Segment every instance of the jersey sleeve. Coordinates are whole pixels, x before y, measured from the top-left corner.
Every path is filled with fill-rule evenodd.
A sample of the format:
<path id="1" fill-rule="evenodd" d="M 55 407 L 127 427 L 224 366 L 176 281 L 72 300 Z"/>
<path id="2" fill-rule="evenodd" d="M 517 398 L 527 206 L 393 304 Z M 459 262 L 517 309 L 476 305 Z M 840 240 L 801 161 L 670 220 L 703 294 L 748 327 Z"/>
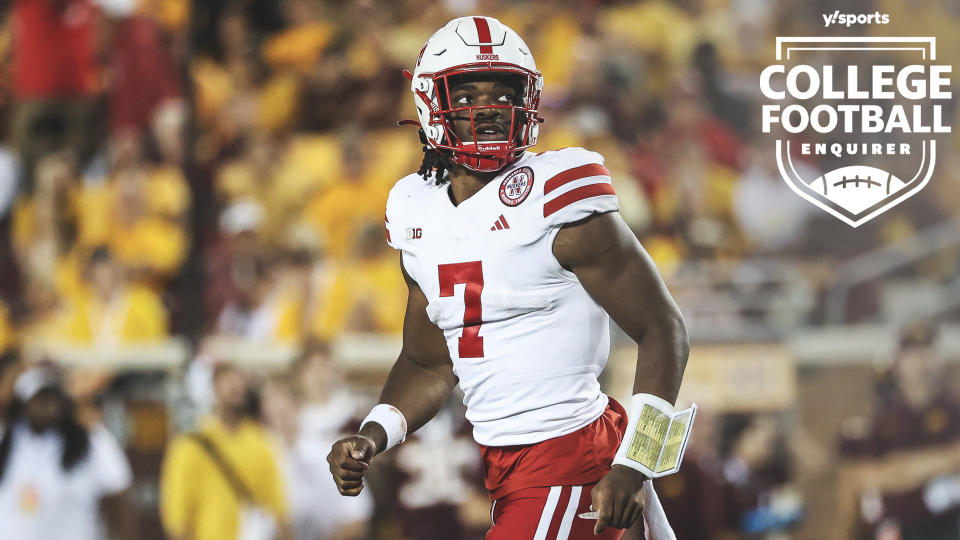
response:
<path id="1" fill-rule="evenodd" d="M 612 185 L 610 173 L 604 165 L 604 158 L 598 153 L 578 148 L 571 148 L 563 151 L 554 168 L 554 173 L 543 183 L 543 216 L 549 227 L 557 227 L 586 218 L 593 214 L 619 211 L 619 203 Z"/>
<path id="2" fill-rule="evenodd" d="M 414 175 L 410 175 L 397 182 L 388 195 L 384 219 L 385 223 L 387 244 L 394 249 L 403 251 L 407 246 L 407 230 L 409 218 L 408 213 L 412 204 L 414 188 L 421 179 Z"/>
<path id="3" fill-rule="evenodd" d="M 386 242 L 392 249 L 402 250 L 403 231 L 399 230 L 400 211 L 398 207 L 399 205 L 397 200 L 398 196 L 395 188 L 389 194 L 384 215 Z"/>

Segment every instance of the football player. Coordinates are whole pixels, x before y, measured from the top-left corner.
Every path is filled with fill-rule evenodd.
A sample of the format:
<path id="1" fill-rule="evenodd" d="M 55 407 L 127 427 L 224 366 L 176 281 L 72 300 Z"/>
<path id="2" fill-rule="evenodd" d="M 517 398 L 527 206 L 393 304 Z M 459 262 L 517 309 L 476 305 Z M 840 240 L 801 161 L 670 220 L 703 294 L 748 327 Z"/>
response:
<path id="1" fill-rule="evenodd" d="M 462 17 L 449 22 L 426 42 L 410 79 L 426 154 L 420 171 L 398 181 L 388 199 L 385 218 L 388 244 L 401 252 L 402 272 L 409 288 L 401 351 L 376 405 L 356 435 L 337 441 L 327 458 L 341 494 L 357 495 L 372 457 L 401 442 L 437 414 L 456 384 L 461 387 L 474 438 L 480 445 L 493 522 L 486 540 L 617 538 L 643 515 L 656 539 L 673 537 L 644 474 L 616 455 L 633 441 L 638 419 L 601 391 L 598 379 L 608 357 L 610 317 L 639 345 L 632 411 L 646 403 L 668 410 L 676 400 L 689 348 L 683 318 L 648 255 L 619 215 L 618 201 L 601 155 L 576 147 L 533 154 L 541 121 L 538 111 L 543 80 L 526 45 L 514 31 L 490 17 Z"/>

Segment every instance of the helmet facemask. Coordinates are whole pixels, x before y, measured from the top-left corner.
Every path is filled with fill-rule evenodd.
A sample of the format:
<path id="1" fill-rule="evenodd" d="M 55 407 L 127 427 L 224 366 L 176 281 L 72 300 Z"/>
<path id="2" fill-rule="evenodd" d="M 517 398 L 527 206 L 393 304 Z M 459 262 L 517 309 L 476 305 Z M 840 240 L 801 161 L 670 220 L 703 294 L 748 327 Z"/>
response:
<path id="1" fill-rule="evenodd" d="M 419 92 L 419 98 L 430 104 L 429 127 L 440 131 L 434 131 L 430 141 L 431 146 L 447 153 L 452 161 L 474 171 L 492 172 L 500 170 L 515 160 L 527 149 L 535 145 L 541 120 L 538 114 L 541 82 L 540 74 L 512 65 L 482 64 L 459 66 L 442 72 L 421 75 L 431 82 L 425 86 L 431 90 L 429 99 L 425 92 Z M 513 103 L 468 105 L 460 106 L 451 98 L 451 91 L 456 85 L 476 81 L 491 81 L 495 80 L 513 88 L 515 93 Z M 478 126 L 490 125 L 494 116 L 499 117 L 501 135 L 478 133 Z M 469 130 L 462 130 L 459 136 L 453 122 L 469 122 Z M 499 110 L 499 115 L 492 112 Z"/>

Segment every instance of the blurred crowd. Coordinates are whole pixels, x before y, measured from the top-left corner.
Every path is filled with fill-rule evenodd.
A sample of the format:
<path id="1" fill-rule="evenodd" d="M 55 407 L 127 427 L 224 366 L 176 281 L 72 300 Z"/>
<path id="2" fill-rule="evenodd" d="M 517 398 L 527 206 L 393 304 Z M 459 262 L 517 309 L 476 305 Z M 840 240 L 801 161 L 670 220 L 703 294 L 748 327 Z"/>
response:
<path id="1" fill-rule="evenodd" d="M 481 538 L 489 523 L 490 501 L 483 487 L 481 461 L 458 395 L 454 395 L 438 416 L 396 448 L 375 459 L 360 497 L 340 497 L 329 473 L 326 454 L 335 440 L 354 431 L 375 400 L 375 388 L 351 379 L 324 342 L 312 342 L 285 369 L 254 369 L 201 357 L 190 366 L 183 398 L 191 404 L 190 427 L 177 432 L 167 420 L 150 435 L 149 421 L 136 410 L 150 405 L 142 399 L 129 402 L 125 427 L 112 419 L 109 393 L 97 399 L 82 396 L 69 373 L 48 362 L 31 363 L 8 353 L 0 361 L 0 402 L 3 412 L 0 441 L 0 517 L 14 540 L 60 539 L 133 539 L 212 540 L 224 538 L 290 540 L 451 540 Z M 793 406 L 753 410 L 719 405 L 702 409 L 681 471 L 655 481 L 661 500 L 679 540 L 738 540 L 818 537 L 840 540 L 954 540 L 960 533 L 960 390 L 938 350 L 938 326 L 921 322 L 902 329 L 896 350 L 873 379 L 868 416 L 846 416 L 831 449 L 809 439 Z M 819 495 L 833 501 L 828 523 L 810 527 L 810 480 L 831 478 Z M 626 532 L 625 540 L 643 540 L 641 525 Z M 159 448 L 141 442 L 150 437 L 159 438 Z"/>
<path id="2" fill-rule="evenodd" d="M 130 343 L 171 335 L 224 335 L 290 344 L 309 338 L 329 339 L 345 332 L 398 333 L 403 290 L 394 255 L 381 242 L 384 201 L 393 181 L 418 168 L 421 154 L 415 131 L 395 124 L 413 112 L 401 69 L 410 66 L 425 37 L 451 17 L 471 10 L 498 16 L 527 39 L 546 78 L 541 149 L 578 145 L 601 151 L 614 175 L 624 214 L 669 280 L 686 263 L 777 257 L 794 261 L 816 288 L 825 286 L 831 266 L 868 246 L 910 237 L 918 229 L 957 214 L 955 199 L 934 185 L 887 220 L 858 229 L 855 242 L 828 217 L 783 188 L 773 164 L 772 137 L 759 135 L 757 73 L 770 62 L 775 36 L 812 33 L 826 2 L 733 0 L 559 1 L 496 2 L 249 0 L 8 0 L 0 42 L 3 63 L 0 111 L 8 142 L 0 150 L 0 344 L 53 337 L 83 344 Z M 944 51 L 960 25 L 947 3 L 930 1 L 912 15 L 939 27 Z M 933 281 L 956 274 L 956 258 L 947 255 L 916 270 Z M 888 12 L 895 24 L 909 4 L 892 0 L 858 2 Z M 938 162 L 943 178 L 957 170 L 956 141 L 946 141 L 950 149 Z M 798 166 L 816 171 L 819 163 L 809 158 Z"/>
<path id="3" fill-rule="evenodd" d="M 525 37 L 546 79 L 542 112 L 547 121 L 536 150 L 580 145 L 604 154 L 626 218 L 669 282 L 697 263 L 728 263 L 755 258 L 788 259 L 820 293 L 828 289 L 833 267 L 867 247 L 907 239 L 919 230 L 960 213 L 950 182 L 935 182 L 884 220 L 849 231 L 784 188 L 774 165 L 772 139 L 759 134 L 759 71 L 773 60 L 774 36 L 820 34 L 820 15 L 836 8 L 825 0 L 589 0 L 401 0 L 4 0 L 0 30 L 0 122 L 6 136 L 0 150 L 0 352 L 7 351 L 0 384 L 5 433 L 52 433 L 101 455 L 79 495 L 105 499 L 102 518 L 118 538 L 128 538 L 123 506 L 160 507 L 162 527 L 172 539 L 225 538 L 258 509 L 274 518 L 260 521 L 293 539 L 477 537 L 490 520 L 473 444 L 457 404 L 405 445 L 370 480 L 378 488 L 359 500 L 340 501 L 326 477 L 325 448 L 375 400 L 339 373 L 324 344 L 355 333 L 396 336 L 401 328 L 405 291 L 396 255 L 385 246 L 382 220 L 387 193 L 397 179 L 418 169 L 422 154 L 414 129 L 396 127 L 414 111 L 402 68 L 410 68 L 425 39 L 453 16 L 480 13 L 497 17 Z M 720 534 L 773 535 L 803 520 L 788 439 L 792 420 L 781 415 L 731 414 L 703 420 L 702 441 L 691 449 L 691 466 L 664 484 L 660 494 L 672 515 L 711 515 L 681 538 L 721 538 Z M 129 465 L 102 428 L 111 422 L 108 394 L 141 387 L 108 374 L 61 373 L 32 345 L 51 342 L 103 349 L 156 343 L 183 336 L 200 352 L 183 370 L 187 407 L 144 404 L 131 410 L 140 425 L 161 426 L 127 435 Z M 910 34 L 917 24 L 939 37 L 941 50 L 960 50 L 960 11 L 949 1 L 850 0 L 857 12 L 890 12 L 892 22 L 883 32 Z M 299 357 L 289 366 L 265 374 L 206 357 L 204 343 L 213 338 L 292 347 Z M 871 501 L 880 510 L 848 525 L 864 532 L 905 523 L 863 471 L 851 474 L 850 517 Z M 840 444 L 854 461 L 893 452 L 880 432 L 860 426 Z M 909 271 L 933 283 L 958 275 L 956 251 L 929 258 Z M 34 484 L 17 484 L 15 498 L 0 462 L 0 504 L 38 509 Z M 960 172 L 955 136 L 937 166 L 944 180 Z M 879 403 L 902 407 L 896 392 L 893 378 L 878 384 Z M 936 444 L 957 440 L 956 419 L 948 415 Z M 930 475 L 917 474 L 920 501 Z M 131 488 L 130 465 L 145 483 Z M 171 425 L 183 432 L 165 448 Z M 54 468 L 76 465 L 66 452 Z M 32 417 L 22 405 L 40 396 Z M 937 493 L 956 493 L 948 478 Z M 815 172 L 822 165 L 812 160 L 799 165 Z M 229 465 L 256 461 L 263 470 Z M 874 498 L 857 502 L 867 485 Z M 49 444 L 32 435 L 25 444 Z M 17 421 L 37 429 L 16 431 Z"/>

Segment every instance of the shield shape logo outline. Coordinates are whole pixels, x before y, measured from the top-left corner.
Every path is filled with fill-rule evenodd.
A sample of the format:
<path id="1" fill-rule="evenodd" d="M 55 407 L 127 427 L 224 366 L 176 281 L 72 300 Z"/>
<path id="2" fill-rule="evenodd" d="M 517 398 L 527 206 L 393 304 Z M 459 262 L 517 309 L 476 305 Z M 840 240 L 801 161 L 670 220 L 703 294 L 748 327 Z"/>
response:
<path id="1" fill-rule="evenodd" d="M 804 179 L 797 172 L 793 164 L 790 149 L 790 140 L 776 139 L 777 164 L 782 178 L 790 189 L 809 202 L 852 227 L 856 228 L 889 210 L 922 190 L 930 180 L 936 163 L 936 141 L 932 139 L 923 140 L 921 144 L 923 154 L 920 166 L 915 176 L 890 194 L 891 173 L 887 173 L 886 197 L 857 212 L 847 208 L 826 196 L 827 172 L 815 179 Z M 776 60 L 790 59 L 792 51 L 843 50 L 900 50 L 919 51 L 924 60 L 936 61 L 936 37 L 829 37 L 776 37 Z M 824 188 L 822 193 L 810 185 L 818 180 L 822 180 Z M 914 46 L 885 46 L 891 44 L 906 44 Z M 804 46 L 790 47 L 791 43 Z M 869 43 L 874 46 L 857 46 Z"/>

